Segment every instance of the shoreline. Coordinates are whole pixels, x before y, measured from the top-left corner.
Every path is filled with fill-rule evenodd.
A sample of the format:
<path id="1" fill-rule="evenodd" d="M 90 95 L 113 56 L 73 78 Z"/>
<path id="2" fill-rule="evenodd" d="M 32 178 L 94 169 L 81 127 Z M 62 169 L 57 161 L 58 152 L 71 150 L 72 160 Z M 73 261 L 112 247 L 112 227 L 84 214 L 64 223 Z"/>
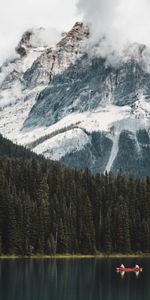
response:
<path id="1" fill-rule="evenodd" d="M 116 253 L 112 254 L 100 253 L 102 254 L 92 255 L 77 254 L 73 255 L 69 254 L 47 255 L 43 255 L 39 254 L 30 256 L 14 255 L 2 255 L 0 256 L 0 260 L 9 259 L 30 259 L 28 260 L 37 259 L 52 259 L 50 260 L 59 259 L 101 259 L 106 258 L 104 259 L 123 258 L 144 258 L 150 258 L 150 253 L 140 253 L 126 254 Z"/>

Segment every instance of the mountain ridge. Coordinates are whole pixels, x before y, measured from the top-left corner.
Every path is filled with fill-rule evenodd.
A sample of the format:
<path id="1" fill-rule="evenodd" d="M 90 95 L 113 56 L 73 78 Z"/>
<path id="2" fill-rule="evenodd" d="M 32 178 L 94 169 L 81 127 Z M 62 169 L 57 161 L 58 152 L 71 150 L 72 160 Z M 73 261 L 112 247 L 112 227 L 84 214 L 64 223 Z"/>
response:
<path id="1" fill-rule="evenodd" d="M 144 64 L 144 59 L 148 51 L 144 45 L 132 44 L 117 67 L 108 63 L 107 59 L 101 56 L 93 56 L 88 48 L 90 36 L 89 28 L 82 23 L 76 23 L 72 29 L 62 37 L 61 41 L 54 46 L 48 46 L 33 48 L 30 41 L 32 33 L 27 31 L 23 36 L 18 46 L 20 55 L 15 61 L 1 67 L 0 79 L 0 132 L 13 141 L 30 148 L 38 154 L 42 154 L 47 158 L 58 160 L 63 164 L 80 169 L 88 167 L 94 173 L 106 171 L 117 172 L 121 169 L 125 172 L 143 176 L 150 174 L 150 163 L 149 159 L 150 149 L 150 140 L 149 136 L 150 128 L 150 74 Z"/>

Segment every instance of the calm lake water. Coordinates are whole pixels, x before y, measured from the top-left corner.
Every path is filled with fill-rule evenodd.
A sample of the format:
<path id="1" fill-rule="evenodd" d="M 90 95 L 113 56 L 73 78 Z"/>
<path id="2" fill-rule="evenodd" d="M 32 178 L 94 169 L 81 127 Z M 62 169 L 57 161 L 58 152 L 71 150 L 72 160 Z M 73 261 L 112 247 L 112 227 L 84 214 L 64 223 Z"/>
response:
<path id="1" fill-rule="evenodd" d="M 0 300 L 150 300 L 150 259 L 88 259 L 80 260 L 4 260 L 0 261 Z M 137 263 L 144 267 L 144 271 L 137 278 L 134 273 L 130 274 L 126 274 L 122 279 L 121 275 L 116 273 L 115 267 L 120 265 L 122 262 L 127 266 L 132 266 Z"/>

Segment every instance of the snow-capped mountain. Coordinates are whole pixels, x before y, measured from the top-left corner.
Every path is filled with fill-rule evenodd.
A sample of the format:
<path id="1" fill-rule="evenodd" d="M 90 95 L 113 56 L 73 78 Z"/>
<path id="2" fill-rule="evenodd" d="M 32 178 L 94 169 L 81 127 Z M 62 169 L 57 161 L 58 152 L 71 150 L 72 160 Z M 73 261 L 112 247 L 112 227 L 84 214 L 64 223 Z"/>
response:
<path id="1" fill-rule="evenodd" d="M 125 172 L 132 172 L 139 175 L 150 175 L 150 73 L 144 58 L 149 55 L 145 46 L 135 44 L 130 46 L 120 61 L 117 65 L 109 64 L 107 59 L 98 55 L 93 55 L 94 51 L 88 49 L 88 40 L 90 35 L 88 27 L 80 23 L 76 23 L 69 33 L 64 33 L 60 41 L 55 45 L 47 45 L 41 38 L 41 29 L 26 31 L 16 49 L 18 56 L 12 61 L 8 61 L 0 68 L 0 133 L 15 142 L 30 148 L 37 153 L 42 154 L 51 159 L 58 160 L 64 164 L 78 168 L 90 168 L 93 173 L 111 170 L 117 172 L 120 168 Z"/>

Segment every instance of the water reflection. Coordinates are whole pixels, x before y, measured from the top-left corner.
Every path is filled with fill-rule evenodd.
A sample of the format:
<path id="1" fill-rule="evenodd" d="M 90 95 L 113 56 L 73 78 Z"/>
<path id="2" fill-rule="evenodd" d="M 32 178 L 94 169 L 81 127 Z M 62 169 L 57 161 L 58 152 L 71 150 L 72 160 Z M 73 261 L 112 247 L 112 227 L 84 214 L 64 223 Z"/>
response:
<path id="1" fill-rule="evenodd" d="M 124 271 L 121 271 L 116 273 L 119 273 L 122 279 L 124 278 L 125 274 L 128 274 Z M 140 273 L 139 271 L 137 272 L 132 272 L 135 274 L 136 278 L 138 278 Z"/>
<path id="2" fill-rule="evenodd" d="M 106 260 L 96 260 L 89 260 L 16 260 L 0 261 L 0 300 L 131 300 L 142 300 L 140 299 L 149 300 L 150 298 L 149 272 L 150 266 L 150 260 L 141 260 L 140 263 L 144 268 L 144 272 L 140 275 L 135 273 L 127 274 L 117 274 L 115 268 L 121 261 L 112 259 Z M 134 265 L 134 260 L 127 260 L 125 265 Z"/>
<path id="3" fill-rule="evenodd" d="M 138 271 L 139 272 L 135 272 L 137 279 L 139 276 L 140 272 Z"/>

